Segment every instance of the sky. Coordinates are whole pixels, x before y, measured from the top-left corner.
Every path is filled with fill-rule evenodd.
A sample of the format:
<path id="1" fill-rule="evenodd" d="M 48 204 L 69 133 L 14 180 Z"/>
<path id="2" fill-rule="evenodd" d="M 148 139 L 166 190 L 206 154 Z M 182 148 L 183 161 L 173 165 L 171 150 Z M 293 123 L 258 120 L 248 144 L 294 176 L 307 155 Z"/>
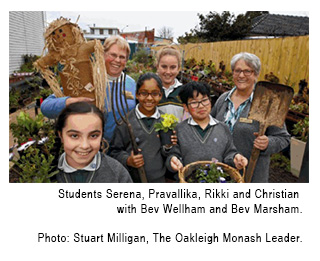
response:
<path id="1" fill-rule="evenodd" d="M 209 11 L 125 11 L 121 12 L 117 11 L 105 11 L 101 12 L 97 11 L 92 12 L 90 11 L 79 11 L 75 12 L 67 11 L 47 11 L 46 14 L 48 23 L 62 16 L 66 18 L 70 18 L 71 22 L 75 22 L 80 14 L 80 17 L 78 23 L 83 30 L 89 31 L 89 25 L 92 26 L 111 27 L 115 27 L 124 32 L 144 31 L 145 29 L 150 30 L 155 29 L 155 35 L 159 37 L 159 30 L 164 26 L 172 29 L 175 42 L 178 37 L 183 35 L 196 27 L 199 23 L 198 13 L 205 15 L 209 13 Z M 269 13 L 279 14 L 305 16 L 309 16 L 308 11 L 272 11 Z M 243 12 L 243 14 L 247 11 L 229 11 L 237 15 Z"/>

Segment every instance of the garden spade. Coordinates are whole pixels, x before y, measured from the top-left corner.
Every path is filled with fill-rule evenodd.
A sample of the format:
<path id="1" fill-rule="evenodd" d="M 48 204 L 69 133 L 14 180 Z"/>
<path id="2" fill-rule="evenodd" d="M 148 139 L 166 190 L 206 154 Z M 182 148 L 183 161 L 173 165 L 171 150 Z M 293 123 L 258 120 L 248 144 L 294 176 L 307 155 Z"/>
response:
<path id="1" fill-rule="evenodd" d="M 259 122 L 259 131 L 258 135 L 261 136 L 265 134 L 266 129 L 270 126 L 276 126 L 282 128 L 294 93 L 293 89 L 290 87 L 285 85 L 272 83 L 271 82 L 260 81 L 256 85 L 252 102 L 248 118 Z M 259 149 L 253 147 L 250 158 L 248 167 L 246 173 L 245 182 L 250 183 L 256 164 L 258 158 L 260 153 Z"/>

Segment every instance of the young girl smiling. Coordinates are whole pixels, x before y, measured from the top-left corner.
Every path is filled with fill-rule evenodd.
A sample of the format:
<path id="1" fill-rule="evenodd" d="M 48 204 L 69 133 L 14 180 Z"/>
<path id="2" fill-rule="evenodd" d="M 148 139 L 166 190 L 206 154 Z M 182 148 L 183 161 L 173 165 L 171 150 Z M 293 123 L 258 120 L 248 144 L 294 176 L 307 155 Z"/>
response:
<path id="1" fill-rule="evenodd" d="M 134 156 L 127 127 L 125 124 L 116 127 L 113 138 L 111 142 L 109 151 L 110 155 L 122 163 L 129 171 L 134 182 L 141 182 L 137 170 L 137 168 L 144 166 L 148 182 L 165 182 L 165 176 L 166 170 L 164 162 L 164 158 L 166 154 L 165 150 L 161 145 L 160 140 L 156 133 L 154 125 L 156 122 L 160 122 L 160 116 L 161 114 L 157 107 L 158 104 L 162 97 L 162 83 L 160 78 L 155 73 L 147 73 L 140 76 L 137 83 L 136 92 L 136 97 L 139 102 L 135 108 L 128 115 L 129 122 L 130 122 L 139 147 L 142 153 Z M 177 143 L 175 134 L 171 140 L 175 145 Z"/>
<path id="2" fill-rule="evenodd" d="M 120 183 L 132 182 L 129 174 L 125 168 L 118 162 L 110 157 L 99 152 L 103 135 L 104 117 L 103 113 L 94 105 L 83 102 L 77 102 L 68 106 L 62 111 L 57 120 L 56 128 L 64 148 L 64 152 L 59 159 L 58 167 L 60 170 L 56 177 L 58 182 L 67 183 L 100 183 L 105 182 Z"/>
<path id="3" fill-rule="evenodd" d="M 176 77 L 178 76 L 181 64 L 181 56 L 178 50 L 171 46 L 167 46 L 159 50 L 157 54 L 157 60 L 156 65 L 157 69 L 157 73 L 161 79 L 163 84 L 162 88 L 164 93 L 158 105 L 158 107 L 162 112 L 166 113 L 173 114 L 181 121 L 189 116 L 184 110 L 182 103 L 178 96 L 180 91 L 183 87 L 182 83 L 180 83 Z"/>

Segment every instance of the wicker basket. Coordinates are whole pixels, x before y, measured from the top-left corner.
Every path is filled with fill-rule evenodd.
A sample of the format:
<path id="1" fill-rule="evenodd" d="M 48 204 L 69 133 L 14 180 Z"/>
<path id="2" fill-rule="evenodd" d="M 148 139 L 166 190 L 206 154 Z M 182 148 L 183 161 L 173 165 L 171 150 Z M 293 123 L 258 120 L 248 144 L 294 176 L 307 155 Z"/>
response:
<path id="1" fill-rule="evenodd" d="M 188 164 L 179 171 L 179 177 L 180 183 L 187 183 L 185 179 L 185 177 L 189 176 L 193 171 L 199 168 L 199 164 L 200 165 L 212 164 L 214 162 L 210 161 L 199 161 Z M 231 177 L 234 180 L 238 183 L 244 183 L 244 178 L 240 175 L 239 171 L 234 168 L 233 168 L 228 165 L 223 163 L 217 162 L 216 164 L 217 166 L 222 168 L 224 172 L 228 173 Z"/>

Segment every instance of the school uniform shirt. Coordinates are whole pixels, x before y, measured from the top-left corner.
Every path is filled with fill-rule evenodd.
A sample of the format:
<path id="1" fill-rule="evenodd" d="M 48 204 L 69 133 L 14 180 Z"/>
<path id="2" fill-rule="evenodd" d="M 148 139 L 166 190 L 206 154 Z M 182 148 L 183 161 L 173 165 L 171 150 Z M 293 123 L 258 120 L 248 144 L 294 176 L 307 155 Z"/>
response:
<path id="1" fill-rule="evenodd" d="M 128 172 L 119 162 L 108 156 L 99 152 L 98 152 L 93 159 L 85 168 L 81 169 L 76 169 L 70 166 L 67 162 L 65 156 L 65 152 L 60 156 L 58 164 L 58 168 L 60 171 L 55 177 L 59 183 L 132 183 L 132 180 Z"/>
<path id="2" fill-rule="evenodd" d="M 168 88 L 163 87 L 163 95 L 158 105 L 159 110 L 163 112 L 164 113 L 172 114 L 176 116 L 180 122 L 185 119 L 189 117 L 189 114 L 184 111 L 183 105 L 179 97 L 179 93 L 181 89 L 183 86 L 176 78 L 175 81 L 173 85 L 172 85 Z"/>
<path id="3" fill-rule="evenodd" d="M 227 164 L 231 166 L 234 166 L 233 158 L 238 153 L 233 143 L 231 134 L 226 124 L 218 121 L 209 115 L 210 119 L 208 125 L 204 130 L 194 121 L 192 117 L 178 124 L 176 128 L 178 140 L 178 144 L 172 148 L 166 161 L 166 165 L 169 170 L 173 171 L 170 164 L 170 159 L 174 156 L 179 158 L 184 166 L 190 163 L 198 161 L 211 161 L 213 158 L 219 161 Z"/>
<path id="4" fill-rule="evenodd" d="M 138 106 L 128 114 L 129 123 L 130 121 L 132 128 L 138 146 L 141 150 L 144 160 L 144 167 L 148 182 L 164 182 L 166 169 L 164 160 L 165 154 L 164 149 L 161 145 L 160 140 L 154 127 L 155 122 L 160 122 L 161 112 L 156 108 L 155 114 L 148 118 L 140 112 Z M 131 155 L 132 147 L 127 125 L 123 123 L 122 125 L 116 127 L 113 138 L 111 141 L 109 151 L 109 155 L 119 161 L 123 166 L 127 168 L 134 182 L 141 182 L 139 176 L 137 169 L 129 166 L 127 166 L 127 158 Z M 148 125 L 147 120 L 151 120 L 153 121 Z"/>
<path id="5" fill-rule="evenodd" d="M 287 131 L 285 124 L 284 124 L 283 128 L 272 126 L 268 127 L 265 133 L 269 140 L 268 146 L 265 150 L 260 152 L 252 178 L 251 182 L 256 183 L 267 183 L 269 179 L 269 172 L 270 158 L 271 154 L 279 152 L 288 146 L 290 142 L 290 135 Z M 232 128 L 233 132 L 232 134 L 234 143 L 239 153 L 246 157 L 249 161 L 253 147 L 253 143 L 255 139 L 254 132 L 259 132 L 259 122 L 247 119 L 251 107 L 252 101 L 250 98 L 242 110 Z M 222 122 L 226 122 L 226 115 L 228 115 L 228 108 L 229 99 L 226 97 L 230 97 L 230 91 L 222 94 L 216 102 L 211 112 L 211 115 Z"/>

